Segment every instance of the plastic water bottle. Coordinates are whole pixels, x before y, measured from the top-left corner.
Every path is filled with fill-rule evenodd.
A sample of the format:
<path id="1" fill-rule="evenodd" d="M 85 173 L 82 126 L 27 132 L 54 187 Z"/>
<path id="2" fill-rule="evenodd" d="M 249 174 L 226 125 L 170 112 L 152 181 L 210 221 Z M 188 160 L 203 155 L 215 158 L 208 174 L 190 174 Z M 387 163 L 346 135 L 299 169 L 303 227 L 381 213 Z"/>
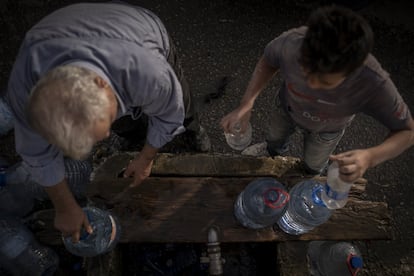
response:
<path id="1" fill-rule="evenodd" d="M 248 124 L 245 132 L 241 132 L 241 127 L 240 123 L 237 123 L 234 127 L 231 133 L 224 133 L 225 135 L 226 141 L 229 146 L 234 149 L 240 151 L 246 148 L 251 143 L 252 139 L 252 128 L 250 122 Z"/>
<path id="2" fill-rule="evenodd" d="M 86 214 L 93 230 L 91 234 L 87 233 L 86 230 L 82 230 L 81 236 L 79 242 L 75 243 L 72 242 L 72 237 L 70 236 L 62 238 L 64 245 L 69 252 L 75 255 L 83 257 L 91 257 L 106 253 L 110 251 L 115 247 L 119 240 L 121 230 L 117 218 L 108 212 L 104 210 L 94 207 L 86 207 L 82 209 Z"/>
<path id="3" fill-rule="evenodd" d="M 14 117 L 12 112 L 9 106 L 5 101 L 4 98 L 0 97 L 0 136 L 5 135 L 12 129 L 13 129 L 14 123 Z"/>
<path id="4" fill-rule="evenodd" d="M 6 171 L 9 166 L 9 164 L 4 158 L 0 157 L 0 187 L 2 187 L 6 185 Z"/>
<path id="5" fill-rule="evenodd" d="M 332 275 L 339 276 L 348 276 L 350 275 L 355 276 L 363 268 L 363 261 L 359 249 L 350 243 L 346 242 L 322 241 L 313 241 L 309 243 L 307 253 L 308 265 L 311 275 L 316 276 L 328 276 Z"/>
<path id="6" fill-rule="evenodd" d="M 295 185 L 290 192 L 290 199 L 286 211 L 277 223 L 280 229 L 289 234 L 294 235 L 300 235 L 308 232 L 327 221 L 331 217 L 332 211 L 326 207 L 321 199 L 321 194 L 323 191 L 323 185 L 313 180 L 306 180 Z"/>
<path id="7" fill-rule="evenodd" d="M 9 167 L 7 162 L 3 159 L 0 159 L 0 210 L 2 214 L 13 215 L 18 217 L 22 217 L 28 214 L 32 211 L 34 204 L 34 199 L 28 187 L 29 177 L 29 173 L 18 163 L 14 165 Z"/>
<path id="8" fill-rule="evenodd" d="M 4 271 L 11 275 L 44 276 L 53 276 L 58 267 L 59 261 L 57 254 L 51 249 L 40 244 L 35 240 L 33 235 L 25 226 L 21 221 L 14 217 L 6 216 L 1 215 L 0 220 L 0 271 Z"/>
<path id="9" fill-rule="evenodd" d="M 245 227 L 253 229 L 258 229 L 270 226 L 276 223 L 284 211 L 289 200 L 289 195 L 284 186 L 273 178 L 260 178 L 250 182 L 247 186 L 239 195 L 234 205 L 234 214 L 238 221 Z"/>
<path id="10" fill-rule="evenodd" d="M 327 183 L 326 181 L 324 192 L 321 197 L 325 205 L 330 209 L 336 209 L 341 208 L 345 206 L 348 200 L 348 195 L 353 183 L 349 183 L 344 181 L 340 179 L 339 174 L 339 168 L 337 162 L 332 162 L 328 169 L 327 176 Z"/>

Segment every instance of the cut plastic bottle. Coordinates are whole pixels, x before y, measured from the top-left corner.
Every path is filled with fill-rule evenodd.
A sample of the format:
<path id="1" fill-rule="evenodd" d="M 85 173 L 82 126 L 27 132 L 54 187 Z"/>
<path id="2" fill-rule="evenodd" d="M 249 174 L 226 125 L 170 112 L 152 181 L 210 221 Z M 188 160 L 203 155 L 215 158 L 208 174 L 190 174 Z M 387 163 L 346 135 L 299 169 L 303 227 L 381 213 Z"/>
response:
<path id="1" fill-rule="evenodd" d="M 231 133 L 224 133 L 226 140 L 227 144 L 232 148 L 239 151 L 243 150 L 248 146 L 251 144 L 252 138 L 252 128 L 250 122 L 249 122 L 245 131 L 246 132 L 241 132 L 241 127 L 240 123 L 237 123 L 234 127 Z"/>

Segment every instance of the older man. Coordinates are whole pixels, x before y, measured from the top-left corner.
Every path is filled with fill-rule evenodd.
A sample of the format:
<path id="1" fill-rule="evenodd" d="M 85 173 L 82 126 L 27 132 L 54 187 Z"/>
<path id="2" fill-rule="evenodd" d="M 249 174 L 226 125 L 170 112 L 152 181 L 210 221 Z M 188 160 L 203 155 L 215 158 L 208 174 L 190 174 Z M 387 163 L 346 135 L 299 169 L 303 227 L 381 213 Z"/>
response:
<path id="1" fill-rule="evenodd" d="M 78 240 L 81 227 L 91 231 L 88 221 L 69 189 L 65 178 L 64 155 L 79 160 L 87 155 L 95 143 L 107 137 L 112 123 L 122 116 L 129 115 L 135 120 L 145 113 L 148 117 L 148 128 L 146 144 L 127 168 L 125 176 L 134 176 L 132 186 L 137 185 L 150 174 L 152 164 L 158 150 L 177 135 L 186 131 L 195 133 L 199 151 L 209 151 L 210 144 L 206 132 L 200 125 L 191 100 L 191 95 L 184 78 L 168 33 L 158 17 L 144 8 L 118 3 L 82 3 L 68 6 L 52 13 L 44 18 L 28 31 L 22 44 L 11 74 L 7 95 L 15 116 L 16 149 L 33 178 L 45 188 L 56 209 L 55 226 L 66 236 L 71 235 L 74 241 Z"/>

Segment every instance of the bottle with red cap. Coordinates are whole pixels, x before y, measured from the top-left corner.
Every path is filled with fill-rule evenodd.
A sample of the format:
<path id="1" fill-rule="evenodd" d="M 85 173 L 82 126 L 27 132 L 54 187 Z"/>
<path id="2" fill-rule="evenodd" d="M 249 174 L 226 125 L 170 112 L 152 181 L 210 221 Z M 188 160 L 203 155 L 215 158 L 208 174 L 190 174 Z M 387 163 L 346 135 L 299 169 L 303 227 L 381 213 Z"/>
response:
<path id="1" fill-rule="evenodd" d="M 338 276 L 356 276 L 363 266 L 363 261 L 359 249 L 354 245 L 348 242 L 324 241 L 313 241 L 309 243 L 307 253 L 308 265 L 311 275 L 316 276 L 329 276 L 333 275 Z"/>

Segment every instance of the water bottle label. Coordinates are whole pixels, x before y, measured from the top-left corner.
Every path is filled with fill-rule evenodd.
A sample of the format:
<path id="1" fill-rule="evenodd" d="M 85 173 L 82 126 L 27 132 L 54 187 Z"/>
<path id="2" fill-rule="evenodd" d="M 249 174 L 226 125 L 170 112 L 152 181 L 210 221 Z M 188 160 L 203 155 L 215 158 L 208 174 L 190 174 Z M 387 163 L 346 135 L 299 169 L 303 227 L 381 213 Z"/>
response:
<path id="1" fill-rule="evenodd" d="M 342 200 L 347 198 L 348 196 L 348 192 L 342 193 L 338 192 L 334 190 L 326 183 L 325 186 L 325 192 L 328 197 L 335 200 Z"/>

